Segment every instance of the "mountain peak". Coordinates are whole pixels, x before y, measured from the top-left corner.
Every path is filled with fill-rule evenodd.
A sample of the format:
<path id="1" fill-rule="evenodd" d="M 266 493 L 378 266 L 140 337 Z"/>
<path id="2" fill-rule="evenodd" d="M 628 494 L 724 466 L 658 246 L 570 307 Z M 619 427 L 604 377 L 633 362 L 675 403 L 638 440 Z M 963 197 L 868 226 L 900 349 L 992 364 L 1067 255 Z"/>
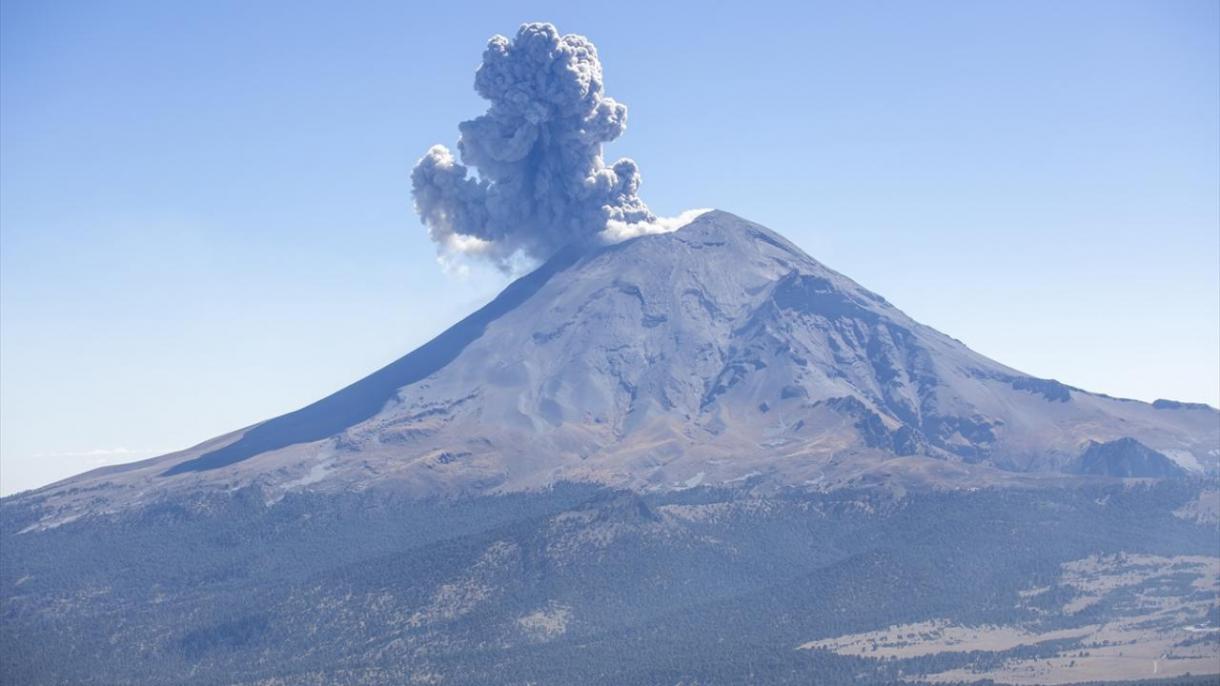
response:
<path id="1" fill-rule="evenodd" d="M 688 224 L 672 233 L 681 233 L 692 238 L 696 236 L 705 241 L 722 241 L 736 243 L 744 241 L 760 241 L 790 254 L 804 258 L 808 257 L 802 250 L 778 233 L 766 227 L 724 210 L 712 209 L 698 216 Z"/>
<path id="2" fill-rule="evenodd" d="M 293 490 L 397 488 L 419 496 L 533 490 L 564 481 L 593 482 L 642 491 L 716 485 L 753 488 L 816 487 L 895 480 L 950 486 L 999 484 L 1066 478 L 1088 446 L 1128 438 L 1170 457 L 1216 471 L 1220 430 L 1215 410 L 1121 401 L 1019 373 L 970 350 L 961 343 L 913 320 L 875 293 L 817 262 L 779 234 L 727 212 L 711 210 L 681 229 L 588 249 L 566 249 L 508 287 L 493 301 L 423 346 L 371 375 L 305 408 L 172 455 L 80 477 L 43 490 L 52 498 L 71 501 L 85 480 L 107 484 L 108 497 L 121 504 L 149 491 L 257 484 L 273 499 Z"/>
<path id="3" fill-rule="evenodd" d="M 639 236 L 624 242 L 628 244 L 640 243 L 635 248 L 653 253 L 646 261 L 667 260 L 674 256 L 671 251 L 674 244 L 685 245 L 696 250 L 717 252 L 721 254 L 736 256 L 758 253 L 763 253 L 776 260 L 798 262 L 820 269 L 826 269 L 793 244 L 775 231 L 726 211 L 712 209 L 698 216 L 689 223 L 671 232 Z"/>

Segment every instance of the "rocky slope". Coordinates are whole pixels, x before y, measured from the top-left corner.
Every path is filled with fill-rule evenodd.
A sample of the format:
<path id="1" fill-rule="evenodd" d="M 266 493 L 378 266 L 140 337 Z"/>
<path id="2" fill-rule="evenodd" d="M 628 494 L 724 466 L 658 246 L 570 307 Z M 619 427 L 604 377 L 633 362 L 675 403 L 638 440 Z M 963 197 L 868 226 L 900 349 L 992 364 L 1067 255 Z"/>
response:
<path id="1" fill-rule="evenodd" d="M 384 487 L 420 496 L 531 491 L 569 480 L 645 491 L 719 485 L 765 490 L 794 486 L 821 489 L 883 481 L 902 485 L 973 486 L 1066 480 L 1089 446 L 1125 439 L 1179 466 L 1183 473 L 1216 472 L 1220 463 L 1220 413 L 1211 407 L 1163 401 L 1150 404 L 1089 393 L 1052 380 L 1034 378 L 971 351 L 960 342 L 914 321 L 881 297 L 817 262 L 780 235 L 728 213 L 713 210 L 676 232 L 640 237 L 615 245 L 560 253 L 474 314 L 402 359 L 311 406 L 170 455 L 125 466 L 101 469 L 15 498 L 37 500 L 47 510 L 47 525 L 93 510 L 116 510 L 172 493 L 257 485 L 272 501 L 294 491 L 332 492 Z"/>
<path id="2" fill-rule="evenodd" d="M 977 681 L 1059 683 L 1174 676 L 1179 684 L 1214 683 L 1220 660 L 1217 411 L 1163 400 L 1152 405 L 1100 396 L 1014 371 L 905 316 L 885 300 L 814 261 L 775 233 L 716 211 L 677 232 L 559 255 L 428 345 L 316 404 L 176 454 L 96 471 L 0 501 L 0 684 L 332 685 L 429 684 L 897 684 Z"/>

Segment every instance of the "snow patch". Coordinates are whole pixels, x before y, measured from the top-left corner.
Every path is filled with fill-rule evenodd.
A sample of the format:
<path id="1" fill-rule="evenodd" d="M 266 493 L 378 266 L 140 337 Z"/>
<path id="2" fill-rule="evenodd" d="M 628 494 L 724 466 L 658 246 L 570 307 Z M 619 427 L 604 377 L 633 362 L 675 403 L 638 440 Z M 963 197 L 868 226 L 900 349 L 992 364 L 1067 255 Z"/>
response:
<path id="1" fill-rule="evenodd" d="M 709 212 L 712 208 L 701 208 L 687 210 L 674 217 L 658 217 L 649 221 L 633 222 L 626 222 L 613 219 L 607 222 L 607 226 L 600 234 L 604 242 L 612 244 L 643 235 L 650 235 L 668 233 L 679 229 L 689 224 L 702 215 Z"/>
<path id="2" fill-rule="evenodd" d="M 750 471 L 750 472 L 735 478 L 724 480 L 723 483 L 727 484 L 731 483 L 735 483 L 745 481 L 757 476 L 761 476 L 763 472 L 755 471 Z"/>
<path id="3" fill-rule="evenodd" d="M 701 471 L 694 476 L 683 482 L 679 482 L 679 490 L 694 488 L 700 485 L 703 481 L 706 473 Z"/>
<path id="4" fill-rule="evenodd" d="M 1204 471 L 1204 467 L 1191 452 L 1179 449 L 1172 449 L 1170 450 L 1161 450 L 1162 454 L 1168 457 L 1179 466 L 1188 471 L 1200 473 Z"/>

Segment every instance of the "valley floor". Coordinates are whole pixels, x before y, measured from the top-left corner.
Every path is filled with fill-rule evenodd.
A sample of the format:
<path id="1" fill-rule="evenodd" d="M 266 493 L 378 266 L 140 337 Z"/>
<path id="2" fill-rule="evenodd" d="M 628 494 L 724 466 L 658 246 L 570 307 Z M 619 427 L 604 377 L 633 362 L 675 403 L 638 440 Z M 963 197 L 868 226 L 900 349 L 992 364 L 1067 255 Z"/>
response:
<path id="1" fill-rule="evenodd" d="M 643 495 L 568 484 L 544 493 L 426 502 L 376 492 L 331 496 L 303 493 L 272 501 L 254 489 L 153 505 L 136 512 L 31 529 L 40 514 L 0 502 L 0 683 L 27 684 L 532 684 L 887 684 L 981 682 L 1030 684 L 1133 680 L 1220 674 L 1220 528 L 1199 502 L 1215 492 L 1215 483 L 1192 481 L 1063 488 L 890 493 L 882 490 L 767 495 L 703 488 Z"/>

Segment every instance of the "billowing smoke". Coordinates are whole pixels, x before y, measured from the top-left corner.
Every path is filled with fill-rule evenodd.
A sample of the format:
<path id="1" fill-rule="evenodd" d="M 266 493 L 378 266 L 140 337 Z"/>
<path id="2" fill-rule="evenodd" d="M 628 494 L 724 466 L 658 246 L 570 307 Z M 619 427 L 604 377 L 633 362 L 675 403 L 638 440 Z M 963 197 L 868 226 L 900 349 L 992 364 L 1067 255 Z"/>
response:
<path id="1" fill-rule="evenodd" d="M 544 259 L 571 242 L 594 240 L 610 224 L 618 236 L 650 232 L 658 222 L 638 195 L 641 174 L 632 159 L 621 159 L 608 167 L 602 159 L 602 145 L 619 137 L 626 128 L 627 108 L 604 94 L 601 65 L 594 45 L 583 36 L 561 35 L 551 23 L 524 24 L 512 40 L 497 34 L 490 41 L 475 76 L 475 90 L 491 103 L 485 115 L 460 123 L 459 162 L 445 146 L 435 145 L 419 161 L 411 174 L 416 209 L 443 254 L 460 253 L 485 257 L 506 271 L 515 257 Z"/>

